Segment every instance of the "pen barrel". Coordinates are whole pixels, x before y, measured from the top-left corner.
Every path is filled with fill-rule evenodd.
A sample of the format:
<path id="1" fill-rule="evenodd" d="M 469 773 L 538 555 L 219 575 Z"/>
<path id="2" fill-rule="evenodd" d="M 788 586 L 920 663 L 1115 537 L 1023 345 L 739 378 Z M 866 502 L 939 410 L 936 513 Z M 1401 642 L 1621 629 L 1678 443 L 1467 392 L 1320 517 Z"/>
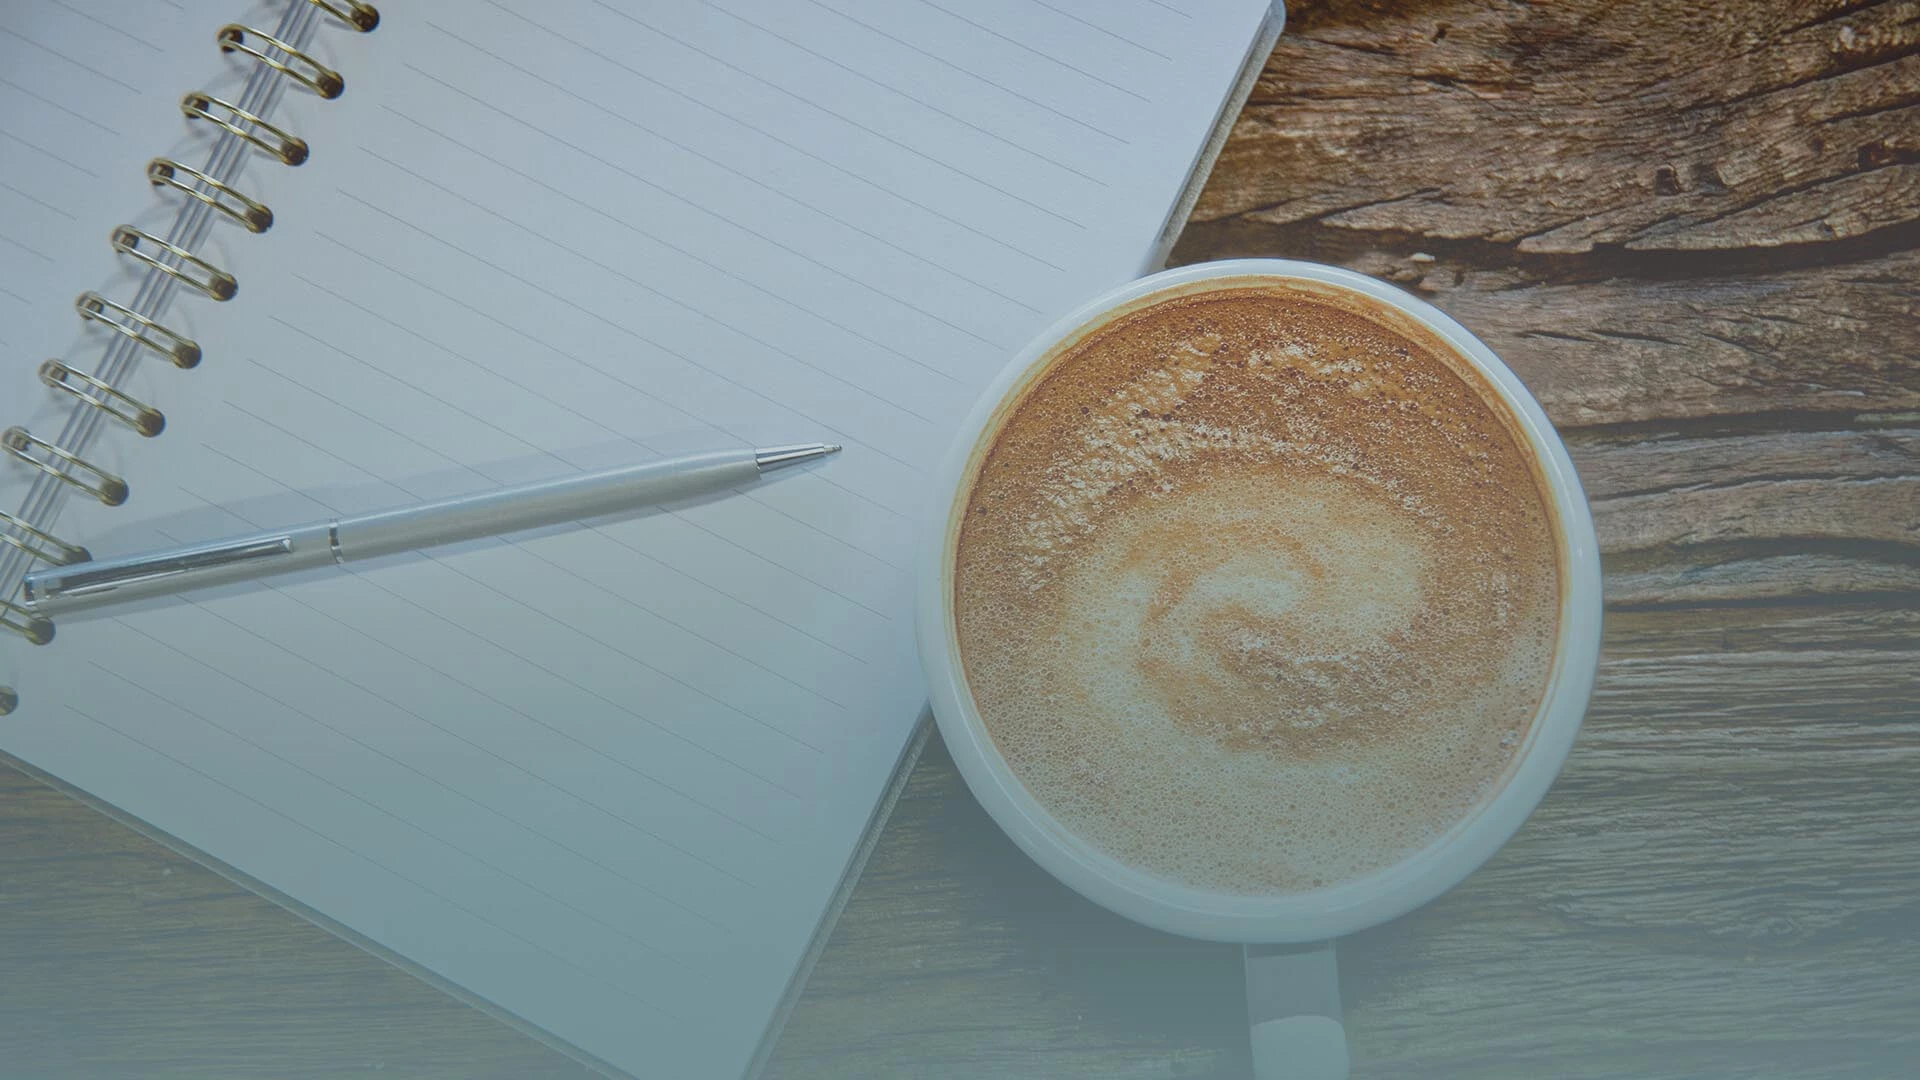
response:
<path id="1" fill-rule="evenodd" d="M 276 530 L 163 553 L 81 563 L 41 570 L 28 576 L 23 597 L 34 612 L 48 618 L 111 605 L 334 564 L 330 522 L 320 522 L 288 529 Z"/>
<path id="2" fill-rule="evenodd" d="M 357 560 L 586 519 L 710 493 L 757 480 L 760 474 L 751 451 L 724 451 L 640 465 L 341 520 L 337 526 L 340 559 Z"/>

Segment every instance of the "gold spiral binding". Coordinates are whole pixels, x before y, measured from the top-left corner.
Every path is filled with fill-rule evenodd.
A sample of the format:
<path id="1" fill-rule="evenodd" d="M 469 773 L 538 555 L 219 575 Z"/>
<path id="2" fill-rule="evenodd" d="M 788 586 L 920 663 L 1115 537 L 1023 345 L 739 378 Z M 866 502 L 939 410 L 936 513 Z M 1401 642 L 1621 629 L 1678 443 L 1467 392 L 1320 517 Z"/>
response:
<path id="1" fill-rule="evenodd" d="M 310 0 L 314 5 L 360 32 L 369 32 L 377 27 L 380 17 L 378 12 L 372 5 L 352 0 Z"/>
<path id="2" fill-rule="evenodd" d="M 195 168 L 164 158 L 154 158 L 147 166 L 147 177 L 153 185 L 171 187 L 238 221 L 250 231 L 257 234 L 270 228 L 274 219 L 271 209 L 224 183 Z"/>
<path id="3" fill-rule="evenodd" d="M 185 95 L 181 102 L 182 112 L 190 118 L 205 120 L 257 146 L 291 166 L 298 166 L 309 158 L 309 147 L 306 141 L 283 130 L 250 111 L 204 92 L 195 91 Z"/>
<path id="4" fill-rule="evenodd" d="M 61 565 L 91 561 L 91 554 L 83 547 L 69 544 L 10 513 L 0 510 L 0 541 L 19 549 L 38 561 Z"/>
<path id="5" fill-rule="evenodd" d="M 160 411 L 135 399 L 93 375 L 78 370 L 58 359 L 48 359 L 39 368 L 40 377 L 48 386 L 66 393 L 148 438 L 157 436 L 164 430 L 165 418 Z"/>
<path id="6" fill-rule="evenodd" d="M 239 24 L 228 24 L 217 31 L 216 40 L 222 52 L 239 51 L 311 88 L 327 99 L 338 98 L 344 89 L 344 80 L 342 76 L 296 48 L 262 31 Z M 249 36 L 258 39 L 265 47 L 249 44 Z"/>
<path id="7" fill-rule="evenodd" d="M 114 230 L 110 240 L 117 252 L 132 256 L 220 301 L 230 300 L 237 293 L 237 281 L 233 276 L 178 246 L 131 226 L 121 225 Z M 174 258 L 171 263 L 158 255 L 141 249 L 141 244 L 150 243 Z"/>
<path id="8" fill-rule="evenodd" d="M 54 625 L 50 620 L 9 601 L 0 601 L 0 628 L 19 635 L 35 645 L 46 645 L 54 639 Z M 0 716 L 10 710 L 0 709 Z"/>
<path id="9" fill-rule="evenodd" d="M 75 300 L 76 310 L 83 319 L 101 323 L 142 345 L 159 352 L 177 367 L 187 370 L 197 366 L 202 358 L 201 348 L 196 342 L 133 310 L 93 292 L 86 292 Z M 123 316 L 125 321 L 111 317 L 110 312 Z"/>
<path id="10" fill-rule="evenodd" d="M 25 428 L 16 426 L 0 432 L 0 450 L 37 469 L 94 496 L 107 506 L 120 506 L 128 499 L 129 489 L 124 480 L 93 465 L 67 450 L 29 433 Z M 74 475 L 69 468 L 80 470 L 81 475 Z"/>
<path id="11" fill-rule="evenodd" d="M 60 447 L 15 426 L 0 433 L 0 451 L 116 507 L 130 495 L 126 482 Z M 113 247 L 220 301 L 231 299 L 238 291 L 235 277 L 177 245 L 132 226 L 121 225 L 112 234 Z M 269 34 L 240 24 L 227 24 L 216 33 L 221 52 L 242 52 L 331 100 L 344 93 L 344 77 L 306 53 Z M 201 91 L 184 95 L 179 106 L 188 118 L 205 120 L 295 167 L 309 159 L 309 144 L 245 108 Z M 83 319 L 103 324 L 183 368 L 193 368 L 202 360 L 201 346 L 147 316 L 90 291 L 77 298 L 74 306 Z M 164 415 L 95 377 L 54 358 L 41 365 L 40 378 L 49 385 L 149 437 L 161 433 Z M 230 216 L 254 232 L 264 232 L 274 221 L 270 209 L 204 172 L 161 157 L 149 163 L 147 176 L 152 184 L 170 186 Z M 0 541 L 37 561 L 63 564 L 91 559 L 87 550 L 63 541 L 15 515 L 0 510 Z M 0 599 L 0 628 L 41 646 L 54 640 L 54 623 L 9 597 Z M 363 34 L 379 25 L 379 11 L 360 0 L 308 0 L 326 14 Z M 14 688 L 0 685 L 0 717 L 13 713 L 20 703 Z"/>

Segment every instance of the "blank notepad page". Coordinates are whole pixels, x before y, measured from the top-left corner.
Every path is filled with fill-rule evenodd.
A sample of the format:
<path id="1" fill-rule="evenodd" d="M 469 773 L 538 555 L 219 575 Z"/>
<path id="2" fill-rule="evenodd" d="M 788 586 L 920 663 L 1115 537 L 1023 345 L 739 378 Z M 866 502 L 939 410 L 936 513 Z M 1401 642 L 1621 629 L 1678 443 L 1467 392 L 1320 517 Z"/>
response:
<path id="1" fill-rule="evenodd" d="M 23 707 L 0 731 L 1 748 L 197 848 L 319 915 L 607 1064 L 639 1076 L 736 1076 L 746 1068 L 856 847 L 925 699 L 913 648 L 911 564 L 931 471 L 980 389 L 1027 339 L 1090 294 L 1140 273 L 1268 10 L 1264 0 L 722 0 L 709 2 L 393 3 L 369 36 L 326 27 L 313 45 L 348 81 L 338 102 L 289 92 L 275 119 L 313 144 L 302 168 L 252 161 L 239 184 L 273 207 L 277 224 L 262 237 L 217 227 L 210 253 L 241 282 L 231 304 L 175 299 L 207 363 L 142 385 L 170 417 L 166 436 L 124 452 L 135 498 L 120 510 L 71 502 L 60 529 L 108 556 L 698 450 L 819 440 L 845 444 L 837 459 L 721 498 L 158 602 L 64 622 L 56 645 L 17 657 Z M 117 193 L 128 215 L 152 201 L 136 173 Z"/>

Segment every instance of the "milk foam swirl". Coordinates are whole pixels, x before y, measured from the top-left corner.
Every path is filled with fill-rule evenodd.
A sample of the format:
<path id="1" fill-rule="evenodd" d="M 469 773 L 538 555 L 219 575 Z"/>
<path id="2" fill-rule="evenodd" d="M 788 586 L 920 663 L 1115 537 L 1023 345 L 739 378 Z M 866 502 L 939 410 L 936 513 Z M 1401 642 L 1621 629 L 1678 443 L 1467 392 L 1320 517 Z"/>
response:
<path id="1" fill-rule="evenodd" d="M 986 727 L 1017 776 L 1064 825 L 1126 862 L 1179 881 L 1233 892 L 1300 891 L 1392 863 L 1465 815 L 1495 787 L 1533 717 L 1551 664 L 1558 600 L 1557 553 L 1545 502 L 1510 423 L 1439 345 L 1325 298 L 1276 287 L 1224 289 L 1161 303 L 1117 321 L 1059 357 L 1000 427 L 970 490 L 955 555 L 955 609 L 964 669 Z"/>
<path id="2" fill-rule="evenodd" d="M 1123 710 L 1147 704 L 1185 730 L 1208 735 L 1235 749 L 1265 747 L 1300 756 L 1363 737 L 1381 695 L 1354 692 L 1357 681 L 1381 687 L 1424 606 L 1429 553 L 1418 531 L 1360 491 L 1325 482 L 1294 482 L 1256 474 L 1183 485 L 1181 498 L 1148 499 L 1092 534 L 1060 582 L 1063 623 L 1084 635 L 1083 662 L 1060 673 L 1081 683 L 1095 710 Z"/>

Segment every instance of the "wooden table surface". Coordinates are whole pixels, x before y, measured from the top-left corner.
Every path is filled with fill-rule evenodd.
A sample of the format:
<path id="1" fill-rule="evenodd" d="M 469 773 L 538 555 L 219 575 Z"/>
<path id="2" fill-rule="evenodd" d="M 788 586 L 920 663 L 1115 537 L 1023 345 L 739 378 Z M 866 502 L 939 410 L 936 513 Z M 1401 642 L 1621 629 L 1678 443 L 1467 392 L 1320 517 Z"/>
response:
<path id="1" fill-rule="evenodd" d="M 1715 6 L 1632 0 L 1415 0 L 1405 3 L 1300 3 L 1179 247 L 1178 261 L 1272 253 L 1340 263 L 1404 283 L 1478 331 L 1532 386 L 1567 439 L 1590 490 L 1609 573 L 1606 653 L 1593 707 L 1562 778 L 1522 833 L 1482 871 L 1426 909 L 1341 943 L 1356 1076 L 1920 1076 L 1920 245 L 1920 5 L 1911 0 L 1735 0 Z M 0 769 L 0 1076 L 533 1076 L 583 1074 L 560 1055 L 28 779 Z M 771 1077 L 1241 1077 L 1248 1066 L 1236 949 L 1178 940 L 1122 923 L 1051 882 L 993 829 L 935 742 L 918 769 L 775 1053 Z"/>

